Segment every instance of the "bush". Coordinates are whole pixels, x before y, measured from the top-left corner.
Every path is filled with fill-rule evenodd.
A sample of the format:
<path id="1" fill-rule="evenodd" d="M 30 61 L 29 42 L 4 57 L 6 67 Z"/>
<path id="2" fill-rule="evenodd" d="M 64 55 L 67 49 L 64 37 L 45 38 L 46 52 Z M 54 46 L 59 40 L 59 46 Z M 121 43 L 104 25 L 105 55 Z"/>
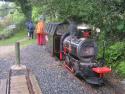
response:
<path id="1" fill-rule="evenodd" d="M 120 42 L 114 42 L 116 43 L 110 42 L 109 41 L 107 46 L 106 44 L 106 49 L 105 56 L 106 64 L 107 66 L 111 66 L 111 67 L 115 73 L 116 73 L 121 77 L 125 77 L 125 41 L 124 40 Z M 103 51 L 102 46 L 98 47 L 100 48 L 99 51 L 98 55 L 98 59 L 100 59 L 102 56 Z M 99 45 L 102 45 L 101 41 L 100 43 L 99 41 Z"/>
<path id="2" fill-rule="evenodd" d="M 110 63 L 119 63 L 117 62 L 121 61 L 125 59 L 124 55 L 125 57 L 125 42 L 124 41 L 122 42 L 118 42 L 112 45 L 107 49 L 106 54 L 107 61 Z"/>
<path id="3" fill-rule="evenodd" d="M 116 72 L 120 75 L 118 76 L 125 77 L 125 61 L 121 61 L 119 65 L 117 67 Z"/>
<path id="4" fill-rule="evenodd" d="M 7 28 L 3 30 L 0 34 L 0 40 L 3 40 L 9 38 L 15 34 L 15 33 L 20 31 L 24 29 L 25 25 L 24 27 L 25 23 L 23 20 L 22 22 L 21 22 L 17 24 L 16 23 L 16 28 L 12 29 L 7 29 Z"/>

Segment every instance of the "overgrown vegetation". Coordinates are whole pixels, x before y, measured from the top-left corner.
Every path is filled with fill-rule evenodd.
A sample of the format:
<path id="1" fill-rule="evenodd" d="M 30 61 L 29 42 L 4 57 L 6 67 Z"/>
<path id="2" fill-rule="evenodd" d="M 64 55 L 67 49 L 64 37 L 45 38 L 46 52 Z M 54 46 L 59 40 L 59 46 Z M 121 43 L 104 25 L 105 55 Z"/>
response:
<path id="1" fill-rule="evenodd" d="M 13 3 L 6 3 L 4 4 L 5 3 L 1 4 L 0 9 L 0 16 L 2 17 L 0 21 L 0 40 L 3 39 L 9 38 L 9 37 L 13 36 L 16 32 L 20 31 L 21 27 L 23 26 L 23 27 L 25 26 L 21 24 L 23 23 L 24 25 L 24 21 L 25 19 L 24 14 L 19 12 L 16 8 L 16 5 Z M 4 13 L 5 12 L 7 13 Z"/>
<path id="2" fill-rule="evenodd" d="M 123 42 L 117 42 L 109 46 L 109 47 L 106 52 L 106 60 L 108 63 L 108 65 L 112 66 L 113 69 L 115 69 L 115 72 L 120 74 L 120 76 L 125 77 L 125 41 L 121 41 Z"/>
<path id="3" fill-rule="evenodd" d="M 26 47 L 27 46 L 35 43 L 35 39 L 31 40 L 30 41 L 27 37 L 27 33 L 25 29 L 23 29 L 21 30 L 12 37 L 8 38 L 10 39 L 2 40 L 0 42 L 0 46 L 1 46 L 5 45 L 3 46 L 10 45 L 14 45 L 18 40 L 21 44 L 21 47 Z"/>
<path id="4" fill-rule="evenodd" d="M 35 39 L 31 40 L 28 40 L 27 36 L 27 32 L 25 24 L 25 20 L 26 18 L 24 13 L 22 13 L 18 5 L 17 7 L 14 3 L 8 4 L 10 3 L 4 3 L 6 4 L 2 4 L 2 6 L 0 8 L 0 13 L 1 15 L 5 10 L 6 14 L 0 16 L 2 16 L 2 19 L 0 21 L 0 38 L 4 39 L 2 40 L 0 40 L 0 46 L 7 45 L 14 45 L 15 43 L 15 42 L 19 41 L 21 43 L 21 47 L 24 47 L 32 44 L 35 43 Z M 9 29 L 13 27 L 12 26 L 16 26 L 17 27 L 13 29 Z M 2 7 L 3 6 L 5 7 Z"/>

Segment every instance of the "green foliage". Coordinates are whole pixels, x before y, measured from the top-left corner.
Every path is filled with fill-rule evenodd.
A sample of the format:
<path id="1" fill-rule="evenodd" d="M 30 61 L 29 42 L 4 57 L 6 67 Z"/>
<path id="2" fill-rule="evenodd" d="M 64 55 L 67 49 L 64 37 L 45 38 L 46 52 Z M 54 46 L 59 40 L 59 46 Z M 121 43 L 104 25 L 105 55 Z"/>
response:
<path id="1" fill-rule="evenodd" d="M 124 40 L 121 42 L 116 42 L 114 41 L 110 42 L 112 44 L 109 44 L 109 41 L 107 46 L 107 42 L 106 45 L 106 51 L 105 55 L 106 63 L 107 65 L 112 67 L 113 71 L 115 71 L 119 76 L 124 77 L 125 77 L 125 41 Z M 103 45 L 102 41 L 98 41 L 100 42 L 97 44 L 99 44 L 99 48 L 98 59 L 102 57 L 103 50 L 103 46 L 101 45 Z"/>
<path id="2" fill-rule="evenodd" d="M 124 32 L 125 30 L 125 25 L 123 21 L 125 20 L 125 11 L 124 13 L 125 7 L 125 1 L 123 0 L 41 0 L 43 1 L 37 0 L 13 0 L 17 3 L 16 4 L 21 6 L 22 11 L 28 19 L 28 17 L 31 17 L 31 13 L 34 20 L 36 21 L 39 15 L 46 15 L 48 20 L 53 21 L 64 21 L 68 19 L 70 17 L 74 17 L 76 21 L 78 21 L 88 23 L 100 28 L 102 31 L 109 32 L 112 34 L 115 32 Z M 33 12 L 32 10 L 33 8 Z"/>
<path id="3" fill-rule="evenodd" d="M 15 10 L 14 13 L 9 15 L 11 18 L 12 25 L 13 24 L 18 24 L 22 22 L 24 19 L 25 21 L 25 17 L 23 13 L 21 13 L 17 10 Z"/>
<path id="4" fill-rule="evenodd" d="M 21 39 L 25 39 L 24 38 L 26 34 L 27 33 L 23 31 L 18 33 L 17 33 L 12 37 L 8 39 L 2 40 L 0 41 L 0 45 L 11 45 L 15 43 L 17 41 Z"/>
<path id="5" fill-rule="evenodd" d="M 113 45 L 112 45 L 108 48 L 107 49 L 106 54 L 106 58 L 109 63 L 119 63 L 120 61 L 124 61 L 125 59 L 125 42 L 124 41 L 122 42 L 118 42 Z"/>
<path id="6" fill-rule="evenodd" d="M 5 4 L 7 3 L 3 4 L 0 6 L 1 11 L 0 9 L 0 16 L 6 16 L 9 12 L 9 10 L 5 8 L 8 8 L 9 6 L 9 4 Z"/>
<path id="7" fill-rule="evenodd" d="M 14 35 L 15 36 L 8 38 L 10 39 L 0 40 L 0 46 L 1 46 L 5 45 L 3 46 L 10 45 L 14 45 L 15 43 L 15 42 L 19 41 L 21 43 L 21 47 L 26 47 L 27 46 L 35 43 L 35 39 L 31 40 L 28 40 L 28 38 L 26 38 L 27 34 L 26 30 L 23 28 L 24 29 L 19 29 L 21 30 Z"/>
<path id="8" fill-rule="evenodd" d="M 106 50 L 106 58 L 105 56 L 107 64 L 110 66 L 112 66 L 113 70 L 114 68 L 116 72 L 119 71 L 120 66 L 123 65 L 120 63 L 125 61 L 125 41 L 121 42 L 117 42 L 112 45 L 108 48 Z M 125 68 L 125 66 L 122 67 Z M 125 72 L 125 70 L 122 71 Z"/>
<path id="9" fill-rule="evenodd" d="M 0 39 L 5 39 L 11 37 L 22 28 L 22 25 L 24 29 L 24 22 L 25 24 L 24 19 L 24 14 L 20 13 L 16 10 L 12 13 L 14 14 L 9 14 L 5 17 L 4 18 L 1 22 L 0 20 Z M 16 29 L 12 29 L 8 27 L 10 25 L 16 25 Z"/>
<path id="10" fill-rule="evenodd" d="M 119 21 L 117 26 L 116 29 L 121 32 L 125 32 L 125 21 L 123 20 L 121 21 Z"/>
<path id="11" fill-rule="evenodd" d="M 33 7 L 32 15 L 32 19 L 36 22 L 38 21 L 38 19 L 42 12 L 42 8 L 40 7 Z"/>
<path id="12" fill-rule="evenodd" d="M 64 21 L 68 19 L 70 17 L 74 17 L 76 21 L 81 22 L 83 22 L 88 23 L 100 28 L 102 31 L 106 32 L 110 32 L 110 34 L 114 34 L 114 32 L 124 32 L 125 30 L 125 21 L 124 23 L 125 17 L 125 11 L 124 13 L 125 7 L 125 1 L 123 0 L 41 0 L 43 1 L 38 0 L 34 1 L 35 0 L 29 0 L 29 2 L 32 6 L 33 10 L 33 18 L 36 21 L 39 15 L 46 15 L 47 19 L 51 21 Z"/>
<path id="13" fill-rule="evenodd" d="M 31 19 L 32 15 L 32 7 L 29 1 L 30 0 L 13 0 L 17 5 L 21 7 L 22 13 L 24 13 L 24 14 L 27 19 Z"/>
<path id="14" fill-rule="evenodd" d="M 125 61 L 124 61 L 120 62 L 120 63 L 117 67 L 116 71 L 121 77 L 125 77 Z"/>

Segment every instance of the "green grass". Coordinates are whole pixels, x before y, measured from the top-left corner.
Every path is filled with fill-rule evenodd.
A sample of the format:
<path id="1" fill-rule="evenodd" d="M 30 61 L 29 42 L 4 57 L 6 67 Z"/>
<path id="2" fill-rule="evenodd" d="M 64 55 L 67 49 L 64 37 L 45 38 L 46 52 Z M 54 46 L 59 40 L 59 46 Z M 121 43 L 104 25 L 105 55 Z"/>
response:
<path id="1" fill-rule="evenodd" d="M 120 62 L 120 63 L 117 68 L 117 71 L 120 76 L 124 78 L 125 78 L 125 61 L 124 61 Z"/>
<path id="2" fill-rule="evenodd" d="M 0 34 L 0 35 L 3 34 L 4 35 L 9 33 L 13 30 L 1 29 Z"/>
<path id="3" fill-rule="evenodd" d="M 3 34 L 4 33 L 3 28 L 0 28 L 0 34 Z"/>
<path id="4" fill-rule="evenodd" d="M 21 45 L 21 47 L 26 47 L 27 46 L 35 43 L 35 39 L 33 39 L 29 40 L 27 37 L 27 33 L 24 29 L 23 31 L 21 31 L 15 34 L 15 35 L 8 39 L 2 40 L 0 40 L 0 46 L 13 45 L 17 42 L 19 41 Z"/>

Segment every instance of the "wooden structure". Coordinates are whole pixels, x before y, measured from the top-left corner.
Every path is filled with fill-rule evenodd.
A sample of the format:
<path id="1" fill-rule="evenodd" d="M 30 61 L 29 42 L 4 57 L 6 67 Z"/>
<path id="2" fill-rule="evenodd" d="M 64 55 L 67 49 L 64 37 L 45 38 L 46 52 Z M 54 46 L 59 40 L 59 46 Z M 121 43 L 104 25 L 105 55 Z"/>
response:
<path id="1" fill-rule="evenodd" d="M 16 76 L 12 76 L 10 79 L 12 80 L 10 80 L 10 84 L 9 85 L 8 80 L 5 79 L 1 80 L 0 81 L 0 94 L 42 94 L 41 90 L 39 86 L 35 76 L 33 75 L 29 75 L 29 78 L 28 80 L 27 76 L 25 75 L 20 75 Z M 29 79 L 30 79 L 31 84 L 28 83 Z"/>
<path id="2" fill-rule="evenodd" d="M 7 80 L 6 79 L 2 79 L 1 81 L 0 79 L 0 94 L 7 94 Z"/>

